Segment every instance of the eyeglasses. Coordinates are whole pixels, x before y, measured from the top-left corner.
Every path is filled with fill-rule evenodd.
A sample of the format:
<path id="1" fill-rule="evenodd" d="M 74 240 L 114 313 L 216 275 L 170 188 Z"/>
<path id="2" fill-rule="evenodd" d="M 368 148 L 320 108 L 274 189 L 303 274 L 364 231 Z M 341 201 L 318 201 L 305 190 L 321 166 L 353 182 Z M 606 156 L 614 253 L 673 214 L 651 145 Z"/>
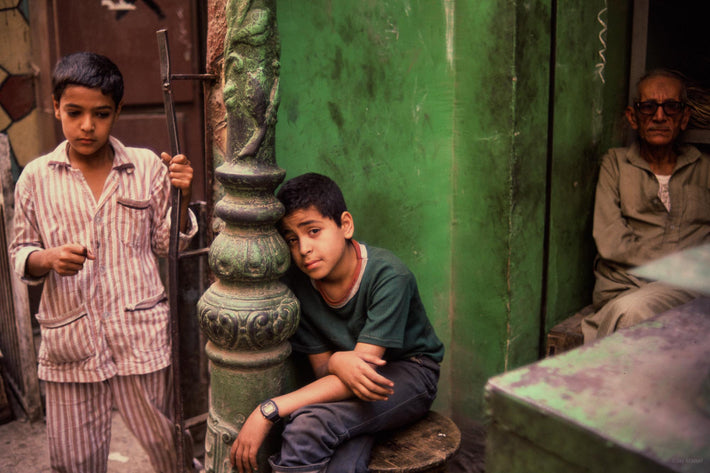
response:
<path id="1" fill-rule="evenodd" d="M 643 102 L 634 102 L 634 108 L 641 114 L 649 116 L 655 115 L 659 106 L 663 108 L 664 113 L 669 116 L 673 116 L 678 114 L 683 111 L 686 105 L 685 103 L 678 101 L 668 101 L 661 103 L 654 101 L 645 101 Z"/>

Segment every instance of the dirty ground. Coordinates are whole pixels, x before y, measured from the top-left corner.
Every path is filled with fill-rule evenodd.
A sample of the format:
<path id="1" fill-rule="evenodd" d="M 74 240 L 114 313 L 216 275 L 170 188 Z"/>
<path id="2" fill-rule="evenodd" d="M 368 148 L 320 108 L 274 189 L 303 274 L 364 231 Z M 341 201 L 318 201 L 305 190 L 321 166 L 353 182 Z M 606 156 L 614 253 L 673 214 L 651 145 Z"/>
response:
<path id="1" fill-rule="evenodd" d="M 45 421 L 31 423 L 25 420 L 16 420 L 0 426 L 0 473 L 50 473 L 48 451 L 46 443 Z M 146 455 L 126 427 L 118 413 L 114 411 L 111 443 L 109 456 L 108 473 L 154 473 Z M 459 425 L 462 436 L 461 449 L 451 461 L 449 467 L 450 473 L 484 473 L 484 453 L 485 431 L 481 426 L 473 423 L 469 425 Z"/>
<path id="2" fill-rule="evenodd" d="M 31 423 L 25 420 L 16 420 L 0 426 L 0 473 L 50 473 L 48 449 L 46 443 L 46 432 L 44 420 Z M 154 473 L 147 456 L 127 429 L 118 413 L 114 412 L 108 468 L 108 473 Z"/>

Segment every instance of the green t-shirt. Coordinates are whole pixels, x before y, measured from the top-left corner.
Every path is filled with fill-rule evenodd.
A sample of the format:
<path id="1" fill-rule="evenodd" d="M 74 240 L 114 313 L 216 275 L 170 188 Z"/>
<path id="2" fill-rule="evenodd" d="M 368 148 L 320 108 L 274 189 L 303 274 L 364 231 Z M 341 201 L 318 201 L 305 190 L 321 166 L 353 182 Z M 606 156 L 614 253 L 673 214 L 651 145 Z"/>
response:
<path id="1" fill-rule="evenodd" d="M 301 305 L 301 317 L 298 329 L 290 341 L 294 350 L 308 354 L 315 354 L 327 351 L 351 351 L 359 341 L 387 348 L 383 359 L 393 361 L 423 354 L 440 363 L 443 358 L 444 347 L 432 327 L 420 298 L 415 278 L 409 269 L 390 251 L 353 242 L 359 246 L 362 259 L 361 277 L 349 300 L 339 307 L 329 306 L 315 287 L 313 281 L 293 265 L 283 280 L 291 288 Z"/>

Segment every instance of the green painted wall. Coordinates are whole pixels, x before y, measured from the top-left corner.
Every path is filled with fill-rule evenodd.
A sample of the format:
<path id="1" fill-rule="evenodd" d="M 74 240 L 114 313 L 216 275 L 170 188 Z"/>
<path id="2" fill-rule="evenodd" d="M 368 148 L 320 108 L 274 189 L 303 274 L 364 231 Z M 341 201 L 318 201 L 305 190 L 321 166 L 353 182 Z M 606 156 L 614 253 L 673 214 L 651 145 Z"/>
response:
<path id="1" fill-rule="evenodd" d="M 454 113 L 460 132 L 455 135 L 455 193 L 457 225 L 454 232 L 455 246 L 453 328 L 454 332 L 452 378 L 456 387 L 453 391 L 453 403 L 467 415 L 478 416 L 482 409 L 482 393 L 480 388 L 491 375 L 537 358 L 542 273 L 544 224 L 549 44 L 549 6 L 546 1 L 517 5 L 513 2 L 472 2 L 457 2 L 456 16 L 457 34 L 457 96 Z M 468 385 L 462 389 L 459 380 L 466 380 Z"/>
<path id="2" fill-rule="evenodd" d="M 286 179 L 311 170 L 328 175 L 339 183 L 355 219 L 355 239 L 391 249 L 406 262 L 417 276 L 423 299 L 438 333 L 447 346 L 451 346 L 450 307 L 452 276 L 452 176 L 454 119 L 452 115 L 454 70 L 451 59 L 447 57 L 447 39 L 451 26 L 447 24 L 445 3 L 430 1 L 287 1 L 278 3 L 278 19 L 281 38 L 281 102 L 276 133 L 277 163 L 287 171 Z M 443 379 L 439 403 L 449 405 L 448 381 Z"/>
<path id="3" fill-rule="evenodd" d="M 631 2 L 620 2 L 559 0 L 557 9 L 555 90 L 554 97 L 554 129 L 551 153 L 549 243 L 546 330 L 590 302 L 594 279 L 591 266 L 596 250 L 591 236 L 592 228 L 593 198 L 600 158 L 609 147 L 622 145 L 625 127 L 623 112 L 627 102 L 629 51 L 631 28 Z M 602 9 L 609 3 L 607 11 Z"/>
<path id="4" fill-rule="evenodd" d="M 436 407 L 457 417 L 483 417 L 483 387 L 488 377 L 538 359 L 542 330 L 588 302 L 592 279 L 591 205 L 599 151 L 614 139 L 614 121 L 626 99 L 625 67 L 629 7 L 613 6 L 617 29 L 605 33 L 618 49 L 607 58 L 606 85 L 596 76 L 601 26 L 596 17 L 605 2 L 482 0 L 290 0 L 277 3 L 281 42 L 281 103 L 276 133 L 276 159 L 289 178 L 311 170 L 329 175 L 340 183 L 356 221 L 356 239 L 394 250 L 418 277 L 423 300 L 448 351 Z M 555 80 L 550 103 L 550 77 Z"/>

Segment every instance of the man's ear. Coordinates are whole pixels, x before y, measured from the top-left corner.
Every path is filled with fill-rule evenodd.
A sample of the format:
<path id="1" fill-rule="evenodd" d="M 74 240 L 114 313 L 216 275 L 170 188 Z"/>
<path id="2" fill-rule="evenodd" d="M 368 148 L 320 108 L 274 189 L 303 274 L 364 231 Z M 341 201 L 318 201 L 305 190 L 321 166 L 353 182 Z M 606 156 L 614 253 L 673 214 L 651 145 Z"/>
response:
<path id="1" fill-rule="evenodd" d="M 122 109 L 124 103 L 122 99 L 121 101 L 116 107 L 115 119 L 116 118 L 118 118 Z"/>
<path id="2" fill-rule="evenodd" d="M 354 231 L 354 221 L 352 216 L 347 210 L 341 214 L 341 229 L 343 230 L 345 238 L 348 239 L 352 238 Z"/>
<path id="3" fill-rule="evenodd" d="M 626 118 L 630 125 L 634 130 L 638 130 L 638 124 L 635 112 L 633 108 L 634 107 L 628 106 L 625 111 Z"/>
<path id="4" fill-rule="evenodd" d="M 689 120 L 692 114 L 692 110 L 691 107 L 686 105 L 686 106 L 683 111 L 683 115 L 681 118 L 680 124 L 680 128 L 682 131 L 686 130 L 687 126 L 688 126 Z"/>

